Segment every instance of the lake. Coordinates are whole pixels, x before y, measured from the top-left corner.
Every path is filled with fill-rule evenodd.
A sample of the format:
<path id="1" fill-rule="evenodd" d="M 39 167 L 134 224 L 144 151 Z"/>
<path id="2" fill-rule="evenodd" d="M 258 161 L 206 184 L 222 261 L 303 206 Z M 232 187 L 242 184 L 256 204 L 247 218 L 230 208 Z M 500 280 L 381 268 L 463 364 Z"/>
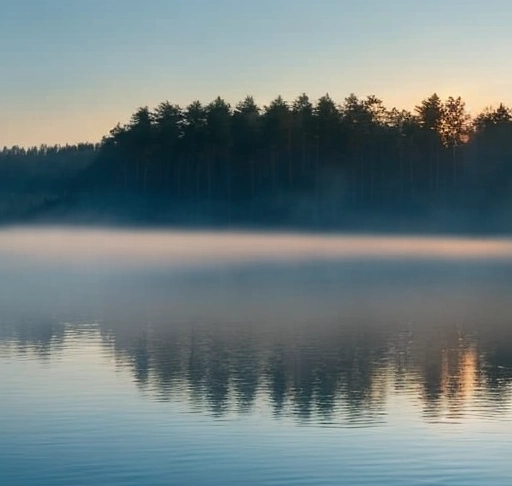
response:
<path id="1" fill-rule="evenodd" d="M 0 484 L 12 486 L 103 485 L 455 485 L 511 485 L 512 477 L 512 241 L 505 239 L 394 237 L 363 235 L 308 235 L 223 232 L 138 231 L 76 228 L 12 228 L 0 230 Z"/>

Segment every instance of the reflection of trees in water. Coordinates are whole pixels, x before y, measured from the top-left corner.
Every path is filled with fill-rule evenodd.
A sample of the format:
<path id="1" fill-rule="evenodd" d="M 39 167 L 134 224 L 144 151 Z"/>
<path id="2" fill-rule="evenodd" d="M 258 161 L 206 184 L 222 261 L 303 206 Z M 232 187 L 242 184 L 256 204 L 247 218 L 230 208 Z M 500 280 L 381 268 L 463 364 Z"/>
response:
<path id="1" fill-rule="evenodd" d="M 466 326 L 443 326 L 380 329 L 374 325 L 314 325 L 295 328 L 265 325 L 248 327 L 244 324 L 178 325 L 147 325 L 145 332 L 128 336 L 124 322 L 110 323 L 107 328 L 114 338 L 116 354 L 120 361 L 131 368 L 139 386 L 154 393 L 162 400 L 182 399 L 186 397 L 200 409 L 206 409 L 218 416 L 233 411 L 244 413 L 269 401 L 275 416 L 292 415 L 303 421 L 315 417 L 328 422 L 341 416 L 352 422 L 380 420 L 385 411 L 389 394 L 405 394 L 422 408 L 425 418 L 431 420 L 445 419 L 456 420 L 477 407 L 493 414 L 505 409 L 512 381 L 512 339 L 506 344 L 496 330 L 483 333 Z"/>
<path id="2" fill-rule="evenodd" d="M 30 355 L 47 360 L 63 351 L 69 343 L 68 338 L 78 341 L 89 337 L 97 331 L 98 326 L 94 321 L 86 320 L 82 323 L 75 321 L 71 323 L 52 316 L 39 317 L 33 316 L 22 319 L 0 319 L 0 355 L 12 353 L 19 355 Z"/>
<path id="3" fill-rule="evenodd" d="M 0 321 L 0 350 L 5 352 L 12 351 L 22 355 L 31 354 L 43 359 L 48 359 L 53 354 L 61 350 L 64 344 L 65 333 L 66 325 L 51 318 L 45 319 L 39 319 L 36 321 L 32 319 L 14 320 L 9 319 Z"/>
<path id="4" fill-rule="evenodd" d="M 492 414 L 508 408 L 512 379 L 512 340 L 507 327 L 475 328 L 468 326 L 446 326 L 435 328 L 429 333 L 422 331 L 403 333 L 396 338 L 392 351 L 396 379 L 395 385 L 402 389 L 419 391 L 419 398 L 425 418 L 435 420 L 443 418 L 455 420 L 476 409 L 485 409 L 487 414 Z M 495 354 L 498 349 L 506 350 L 500 355 Z"/>
<path id="5" fill-rule="evenodd" d="M 355 328 L 333 329 L 329 326 L 305 327 L 299 325 L 282 328 L 278 325 L 250 326 L 245 323 L 200 325 L 181 325 L 147 324 L 142 331 L 128 325 L 123 319 L 106 323 L 102 328 L 105 339 L 113 344 L 118 361 L 131 369 L 138 385 L 163 400 L 186 397 L 198 407 L 205 408 L 218 415 L 233 411 L 244 413 L 265 402 L 270 402 L 274 415 L 291 414 L 305 420 L 317 414 L 328 421 L 336 410 L 341 411 L 355 420 L 382 413 L 385 407 L 385 381 L 378 376 L 383 374 L 382 364 L 386 359 L 386 348 L 379 333 L 360 333 Z"/>
<path id="6" fill-rule="evenodd" d="M 207 410 L 218 416 L 233 412 L 245 413 L 269 403 L 275 416 L 294 416 L 300 420 L 314 419 L 329 422 L 342 419 L 350 423 L 366 423 L 383 419 L 390 394 L 408 396 L 422 411 L 427 420 L 457 420 L 476 411 L 489 416 L 508 411 L 512 381 L 512 330 L 500 323 L 480 325 L 424 325 L 394 326 L 374 323 L 250 324 L 242 322 L 199 324 L 154 322 L 141 315 L 138 320 L 109 316 L 99 327 L 103 342 L 115 355 L 117 364 L 130 369 L 138 386 L 160 400 L 188 400 L 194 410 Z M 0 351 L 34 354 L 45 359 L 69 346 L 66 340 L 71 337 L 76 341 L 98 327 L 66 324 L 52 318 L 42 320 L 0 321 Z"/>

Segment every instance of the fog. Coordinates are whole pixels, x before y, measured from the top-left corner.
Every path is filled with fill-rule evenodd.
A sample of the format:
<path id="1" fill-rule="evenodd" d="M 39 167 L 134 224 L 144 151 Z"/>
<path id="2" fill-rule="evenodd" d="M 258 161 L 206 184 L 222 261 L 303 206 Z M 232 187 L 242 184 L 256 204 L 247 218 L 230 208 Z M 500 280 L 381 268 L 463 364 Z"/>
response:
<path id="1" fill-rule="evenodd" d="M 170 265 L 176 268 L 195 267 L 205 265 L 234 264 L 263 261 L 294 261 L 339 259 L 344 260 L 371 259 L 418 260 L 494 260 L 512 258 L 512 239 L 482 239 L 476 238 L 339 235 L 327 236 L 295 233 L 260 233 L 240 232 L 112 230 L 84 228 L 12 227 L 0 231 L 0 263 L 51 263 L 74 266 L 87 266 L 93 263 L 132 268 L 154 266 Z"/>
<path id="2" fill-rule="evenodd" d="M 374 316 L 389 316 L 388 320 L 431 319 L 433 313 L 442 313 L 445 319 L 464 314 L 488 316 L 506 309 L 511 281 L 512 241 L 503 239 L 475 239 L 291 234 L 265 233 L 140 231 L 89 229 L 14 227 L 0 231 L 0 305 L 4 318 L 8 310 L 15 315 L 51 315 L 61 311 L 63 320 L 68 315 L 85 314 L 95 316 L 113 312 L 127 324 L 134 316 L 153 315 L 152 319 L 164 322 L 171 316 L 176 320 L 192 318 L 225 321 L 247 320 L 248 314 L 261 322 L 308 321 L 320 315 L 325 317 L 358 315 L 363 321 L 375 320 Z"/>

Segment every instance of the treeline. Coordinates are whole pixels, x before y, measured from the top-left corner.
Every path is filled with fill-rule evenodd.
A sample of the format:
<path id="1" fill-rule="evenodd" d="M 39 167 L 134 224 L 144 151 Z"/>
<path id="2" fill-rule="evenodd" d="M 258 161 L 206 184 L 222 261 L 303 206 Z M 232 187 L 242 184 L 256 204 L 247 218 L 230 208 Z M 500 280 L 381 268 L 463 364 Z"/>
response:
<path id="1" fill-rule="evenodd" d="M 59 195 L 62 208 L 84 207 L 90 211 L 115 212 L 124 207 L 130 215 L 145 206 L 138 219 L 150 219 L 180 210 L 184 220 L 196 214 L 216 215 L 240 222 L 267 222 L 272 218 L 281 222 L 316 220 L 320 223 L 346 221 L 346 214 L 378 213 L 409 214 L 416 218 L 451 211 L 485 220 L 489 215 L 512 209 L 512 110 L 502 104 L 471 119 L 460 97 L 443 100 L 435 94 L 424 100 L 412 111 L 389 109 L 374 95 L 362 99 L 352 94 L 339 104 L 326 95 L 313 102 L 305 93 L 290 103 L 280 96 L 262 108 L 249 96 L 234 106 L 219 97 L 207 105 L 196 101 L 185 107 L 165 101 L 154 108 L 140 107 L 125 125 L 117 124 L 99 145 L 83 144 L 77 146 L 4 149 L 0 154 L 0 192 L 33 194 L 39 192 Z"/>
<path id="2" fill-rule="evenodd" d="M 381 100 L 373 96 L 362 99 L 352 94 L 339 105 L 327 95 L 314 102 L 305 93 L 289 104 L 280 96 L 261 109 L 250 96 L 233 107 L 220 97 L 205 106 L 197 101 L 184 108 L 165 101 L 152 110 L 147 107 L 139 108 L 126 125 L 117 125 L 103 141 L 97 161 L 88 173 L 89 185 L 97 190 L 112 190 L 129 193 L 164 195 L 175 201 L 197 202 L 206 205 L 221 202 L 232 208 L 250 207 L 253 212 L 267 205 L 271 211 L 290 200 L 289 195 L 300 194 L 325 209 L 321 202 L 330 201 L 330 210 L 389 208 L 393 210 L 434 211 L 440 208 L 473 210 L 500 207 L 511 202 L 512 176 L 512 110 L 502 105 L 495 109 L 488 109 L 471 120 L 461 99 L 452 97 L 444 101 L 435 94 L 422 101 L 413 112 L 386 108 Z"/>
<path id="3" fill-rule="evenodd" d="M 77 145 L 53 146 L 43 146 L 26 148 L 15 146 L 9 148 L 5 147 L 0 151 L 0 190 L 16 192 L 30 192 L 36 190 L 61 190 L 68 187 L 71 179 L 75 177 L 87 167 L 93 163 L 100 148 L 99 144 L 82 143 Z"/>
<path id="4" fill-rule="evenodd" d="M 84 143 L 76 145 L 31 147 L 27 148 L 16 146 L 0 149 L 0 221 L 22 219 L 32 212 L 37 211 L 51 203 L 59 203 L 63 196 L 83 173 L 85 169 L 93 163 L 99 151 L 100 145 Z"/>

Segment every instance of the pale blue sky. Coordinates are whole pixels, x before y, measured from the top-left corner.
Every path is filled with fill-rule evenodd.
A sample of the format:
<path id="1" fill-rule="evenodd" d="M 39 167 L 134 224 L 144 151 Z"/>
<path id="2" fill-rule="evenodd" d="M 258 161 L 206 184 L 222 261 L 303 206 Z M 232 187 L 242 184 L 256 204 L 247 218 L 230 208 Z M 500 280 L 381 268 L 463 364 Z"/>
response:
<path id="1" fill-rule="evenodd" d="M 462 95 L 472 112 L 501 101 L 512 105 L 512 1 L 508 0 L 386 0 L 0 0 L 0 145 L 96 141 L 119 121 L 124 122 L 139 105 L 153 106 L 166 99 L 184 105 L 195 99 L 207 102 L 219 94 L 233 103 L 252 93 L 262 105 L 279 94 L 290 100 L 305 91 L 315 99 L 327 92 L 339 102 L 353 91 L 358 95 L 377 94 L 388 105 L 411 109 L 425 97 L 436 91 L 443 96 Z"/>

